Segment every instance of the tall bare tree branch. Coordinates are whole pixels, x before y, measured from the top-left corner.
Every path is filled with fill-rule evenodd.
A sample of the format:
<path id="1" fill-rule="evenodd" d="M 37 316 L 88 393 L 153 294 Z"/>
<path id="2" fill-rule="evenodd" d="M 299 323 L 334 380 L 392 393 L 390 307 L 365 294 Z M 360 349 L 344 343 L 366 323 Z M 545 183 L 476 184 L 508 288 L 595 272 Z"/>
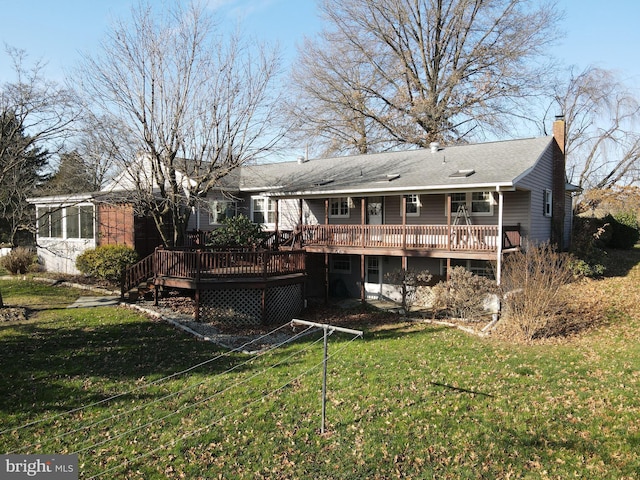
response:
<path id="1" fill-rule="evenodd" d="M 137 165 L 130 173 L 136 184 L 136 203 L 153 216 L 167 245 L 179 243 L 186 228 L 192 207 L 234 169 L 243 164 L 255 161 L 272 150 L 282 134 L 274 128 L 278 104 L 271 87 L 278 73 L 279 63 L 276 53 L 261 45 L 250 44 L 237 35 L 225 36 L 204 6 L 193 4 L 183 8 L 178 5 L 169 10 L 155 11 L 147 4 L 141 3 L 131 11 L 132 18 L 118 22 L 105 42 L 100 56 L 86 59 L 82 76 L 85 89 L 102 118 L 111 119 L 107 124 L 118 124 L 120 139 L 114 138 L 112 129 L 99 130 L 106 143 L 112 145 L 125 141 L 130 142 L 113 150 L 125 168 L 137 156 L 152 163 L 148 172 Z"/>
<path id="2" fill-rule="evenodd" d="M 365 138 L 361 130 L 347 129 L 352 135 L 332 135 L 331 120 L 343 125 L 351 115 L 368 126 L 370 145 L 392 147 L 399 144 L 426 146 L 432 141 L 461 142 L 478 129 L 495 131 L 509 124 L 508 115 L 522 111 L 515 108 L 522 99 L 540 92 L 549 64 L 546 60 L 547 47 L 557 38 L 555 28 L 560 16 L 553 3 L 543 4 L 529 0 L 381 0 L 375 2 L 364 0 L 322 0 L 321 9 L 327 25 L 318 42 L 306 41 L 300 52 L 300 62 L 292 77 L 299 95 L 296 99 L 303 107 L 293 108 L 294 115 L 300 120 L 300 130 L 310 135 L 321 134 L 350 150 L 364 150 L 354 138 Z M 354 104 L 353 97 L 367 100 Z"/>

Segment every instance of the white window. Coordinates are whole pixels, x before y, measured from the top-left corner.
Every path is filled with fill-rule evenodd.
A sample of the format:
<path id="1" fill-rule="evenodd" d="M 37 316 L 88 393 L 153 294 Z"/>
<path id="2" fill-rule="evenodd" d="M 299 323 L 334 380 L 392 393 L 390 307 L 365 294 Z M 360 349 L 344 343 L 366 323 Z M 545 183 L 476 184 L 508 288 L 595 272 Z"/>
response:
<path id="1" fill-rule="evenodd" d="M 491 192 L 486 191 L 484 192 L 464 192 L 451 193 L 451 213 L 455 215 L 462 205 L 471 216 L 489 216 L 493 215 L 493 196 Z"/>
<path id="2" fill-rule="evenodd" d="M 472 192 L 471 197 L 471 214 L 492 214 L 492 196 L 490 192 Z"/>
<path id="3" fill-rule="evenodd" d="M 94 209 L 93 205 L 80 205 L 82 206 L 52 207 L 39 207 L 37 210 L 37 215 L 38 237 L 44 238 L 94 239 Z"/>
<path id="4" fill-rule="evenodd" d="M 351 257 L 342 255 L 333 255 L 331 258 L 331 272 L 336 273 L 340 273 L 347 274 L 351 273 Z"/>
<path id="5" fill-rule="evenodd" d="M 420 216 L 420 198 L 418 194 L 409 194 L 405 195 L 406 201 L 406 216 Z"/>
<path id="6" fill-rule="evenodd" d="M 275 224 L 276 201 L 267 197 L 252 197 L 252 222 L 259 224 Z"/>
<path id="7" fill-rule="evenodd" d="M 209 216 L 209 223 L 212 225 L 219 224 L 223 223 L 225 219 L 231 218 L 236 216 L 237 207 L 236 202 L 228 200 L 215 200 L 210 203 Z"/>
<path id="8" fill-rule="evenodd" d="M 367 257 L 367 283 L 379 284 L 381 279 L 380 274 L 380 263 L 378 257 Z"/>
<path id="9" fill-rule="evenodd" d="M 37 209 L 38 223 L 38 235 L 43 238 L 63 238 L 62 220 L 63 209 L 60 207 L 41 207 Z"/>
<path id="10" fill-rule="evenodd" d="M 549 189 L 545 189 L 543 193 L 543 212 L 544 216 L 551 217 L 552 215 L 552 191 Z"/>
<path id="11" fill-rule="evenodd" d="M 93 213 L 93 206 L 89 205 L 83 206 L 65 207 L 66 233 L 66 238 L 75 238 L 90 239 L 94 238 Z"/>
<path id="12" fill-rule="evenodd" d="M 339 197 L 337 198 L 331 198 L 329 201 L 329 217 L 336 218 L 345 218 L 349 217 L 349 197 Z"/>
<path id="13" fill-rule="evenodd" d="M 461 206 L 466 207 L 467 200 L 466 199 L 466 193 L 452 193 L 451 196 L 451 212 L 455 214 L 459 209 Z"/>
<path id="14" fill-rule="evenodd" d="M 461 266 L 475 275 L 493 279 L 495 279 L 494 268 L 491 262 L 484 260 L 471 260 L 451 259 L 451 268 Z M 440 268 L 442 276 L 447 276 L 447 263 L 446 259 L 441 259 L 441 268 Z"/>

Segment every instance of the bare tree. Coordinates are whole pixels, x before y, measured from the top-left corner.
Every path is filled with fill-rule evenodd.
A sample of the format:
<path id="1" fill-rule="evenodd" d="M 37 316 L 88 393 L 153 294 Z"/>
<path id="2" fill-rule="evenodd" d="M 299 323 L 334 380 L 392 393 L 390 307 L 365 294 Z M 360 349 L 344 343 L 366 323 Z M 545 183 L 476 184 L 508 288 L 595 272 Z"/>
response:
<path id="1" fill-rule="evenodd" d="M 35 225 L 33 212 L 26 199 L 42 181 L 50 159 L 64 148 L 65 141 L 74 133 L 74 126 L 80 115 L 81 110 L 73 91 L 54 82 L 48 81 L 44 76 L 45 65 L 39 61 L 31 65 L 27 65 L 27 56 L 24 51 L 7 46 L 6 52 L 13 62 L 14 79 L 0 86 L 0 226 L 12 244 L 16 244 L 18 232 L 34 231 Z"/>
<path id="2" fill-rule="evenodd" d="M 331 118 L 325 112 L 340 111 L 339 118 L 349 118 L 344 112 L 352 112 L 352 117 L 375 126 L 374 131 L 382 132 L 387 145 L 408 144 L 424 147 L 434 140 L 447 143 L 463 141 L 479 129 L 503 129 L 509 122 L 506 117 L 520 111 L 514 105 L 537 92 L 549 65 L 544 61 L 548 46 L 557 38 L 555 28 L 559 15 L 553 3 L 544 4 L 530 0 L 364 0 L 323 0 L 320 8 L 328 25 L 315 47 L 305 44 L 300 64 L 302 69 L 293 77 L 299 89 L 307 95 L 309 108 L 296 111 L 305 125 L 313 125 L 316 118 Z M 328 133 L 331 126 L 328 122 L 317 130 Z M 349 144 L 336 134 L 335 141 Z M 319 104 L 321 111 L 314 110 Z"/>
<path id="3" fill-rule="evenodd" d="M 25 51 L 6 46 L 6 52 L 11 58 L 13 63 L 15 79 L 0 86 L 0 112 L 11 117 L 12 121 L 6 125 L 0 134 L 0 183 L 4 182 L 4 176 L 25 160 L 22 152 L 37 148 L 42 149 L 54 154 L 61 150 L 66 139 L 73 135 L 73 127 L 79 116 L 80 111 L 76 96 L 72 90 L 45 79 L 44 74 L 45 65 L 40 60 L 29 67 L 26 63 L 27 56 Z M 14 148 L 19 142 L 21 149 Z"/>
<path id="4" fill-rule="evenodd" d="M 348 45 L 342 44 L 328 32 L 322 32 L 320 43 L 307 39 L 299 50 L 298 59 L 292 71 L 292 94 L 286 102 L 286 108 L 292 123 L 290 137 L 296 145 L 317 151 L 317 155 L 322 156 L 356 153 L 361 154 L 382 150 L 394 146 L 378 123 L 368 116 L 366 112 L 377 109 L 373 106 L 375 99 L 365 91 L 372 90 L 377 79 L 374 70 Z M 329 44 L 333 48 L 324 48 Z"/>
<path id="5" fill-rule="evenodd" d="M 100 129 L 104 144 L 109 145 L 135 184 L 135 202 L 142 212 L 152 216 L 166 245 L 179 244 L 186 229 L 192 207 L 227 175 L 240 165 L 256 160 L 273 148 L 282 134 L 274 130 L 277 101 L 272 95 L 272 84 L 278 72 L 279 62 L 275 53 L 260 45 L 251 45 L 236 35 L 225 36 L 204 6 L 192 4 L 185 8 L 176 4 L 173 8 L 156 12 L 147 4 L 141 3 L 132 10 L 130 19 L 117 22 L 104 44 L 101 56 L 86 59 L 82 75 L 86 91 L 106 125 L 118 125 L 117 129 Z M 150 168 L 130 167 L 136 157 L 144 159 Z"/>
<path id="6" fill-rule="evenodd" d="M 629 185 L 640 180 L 640 134 L 637 129 L 640 118 L 640 104 L 638 100 L 613 72 L 598 68 L 590 67 L 577 74 L 571 71 L 567 81 L 555 92 L 555 103 L 564 113 L 567 124 L 566 152 L 567 156 L 567 170 L 572 182 L 584 189 L 604 189 L 622 185 Z"/>

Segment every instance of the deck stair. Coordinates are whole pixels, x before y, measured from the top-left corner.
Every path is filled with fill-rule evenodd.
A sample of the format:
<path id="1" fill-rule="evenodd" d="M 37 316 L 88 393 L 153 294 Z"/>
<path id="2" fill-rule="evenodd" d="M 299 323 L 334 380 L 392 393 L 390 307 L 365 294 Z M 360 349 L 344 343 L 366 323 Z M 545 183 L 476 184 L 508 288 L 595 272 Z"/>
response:
<path id="1" fill-rule="evenodd" d="M 124 298 L 125 294 L 129 293 L 129 298 L 132 298 L 131 292 L 138 291 L 133 296 L 141 296 L 146 294 L 150 291 L 153 291 L 154 285 L 151 280 L 154 275 L 154 252 L 125 270 L 122 277 L 121 286 L 121 298 Z"/>

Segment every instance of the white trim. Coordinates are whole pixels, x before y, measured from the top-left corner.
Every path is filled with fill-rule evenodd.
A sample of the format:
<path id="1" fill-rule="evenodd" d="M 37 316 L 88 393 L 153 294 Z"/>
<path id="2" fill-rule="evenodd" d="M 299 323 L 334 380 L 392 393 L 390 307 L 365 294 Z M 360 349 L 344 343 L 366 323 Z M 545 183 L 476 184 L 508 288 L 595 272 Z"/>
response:
<path id="1" fill-rule="evenodd" d="M 543 191 L 543 215 L 546 217 L 552 217 L 553 213 L 553 193 L 551 189 L 545 188 Z"/>
<path id="2" fill-rule="evenodd" d="M 265 226 L 267 229 L 275 227 L 275 222 L 269 222 L 269 213 L 273 211 L 275 219 L 276 204 L 277 200 L 266 196 L 251 196 L 250 201 L 250 218 L 253 223 L 259 223 Z M 257 211 L 263 213 L 265 222 L 258 222 L 254 219 L 254 215 Z M 254 210 L 254 201 L 262 201 L 264 209 L 262 210 Z M 271 211 L 268 207 L 273 203 L 273 208 Z"/>

